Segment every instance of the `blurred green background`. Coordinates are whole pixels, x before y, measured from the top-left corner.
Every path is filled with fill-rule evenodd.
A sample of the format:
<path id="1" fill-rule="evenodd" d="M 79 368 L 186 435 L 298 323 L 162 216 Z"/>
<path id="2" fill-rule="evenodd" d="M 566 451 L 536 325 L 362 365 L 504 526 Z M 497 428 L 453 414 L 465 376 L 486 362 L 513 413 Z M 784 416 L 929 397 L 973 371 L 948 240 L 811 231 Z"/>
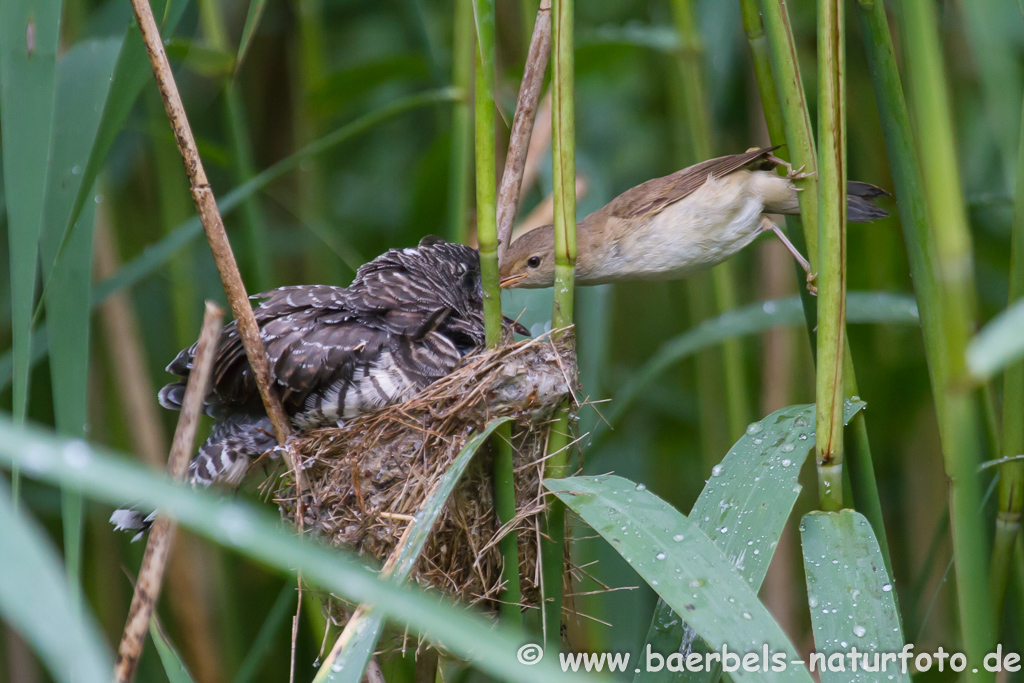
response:
<path id="1" fill-rule="evenodd" d="M 167 47 L 214 191 L 219 197 L 308 144 L 409 96 L 460 82 L 453 58 L 456 6 L 442 0 L 269 0 L 241 63 L 237 59 L 249 2 L 202 0 L 187 4 Z M 180 159 L 153 81 L 149 78 L 116 138 L 82 216 L 95 215 L 94 282 L 104 282 L 124 264 L 136 263 L 135 280 L 95 309 L 91 327 L 64 327 L 62 334 L 89 338 L 86 437 L 121 450 L 160 456 L 177 417 L 156 408 L 155 391 L 166 379 L 163 368 L 198 332 L 203 299 L 225 300 L 209 250 L 196 229 L 181 227 L 194 213 Z M 472 181 L 462 196 L 457 190 L 473 146 L 460 146 L 457 103 L 440 100 L 396 114 L 315 155 L 245 199 L 225 219 L 249 292 L 300 283 L 348 284 L 357 266 L 389 248 L 413 245 L 427 233 L 466 240 L 474 222 Z M 908 642 L 921 650 L 957 646 L 956 593 L 946 574 L 949 557 L 945 480 L 920 329 L 912 325 L 873 324 L 850 329 Z M 696 162 L 679 68 L 683 48 L 668 1 L 580 0 L 576 6 L 576 160 L 586 190 L 577 200 L 580 218 L 635 184 Z M 960 168 L 971 219 L 982 321 L 1007 305 L 1009 242 L 1024 63 L 1024 20 L 1015 0 L 937 2 L 956 124 Z M 159 612 L 198 683 L 235 680 L 280 681 L 287 677 L 294 580 L 182 533 Z M 660 374 L 610 429 L 601 419 L 605 403 L 580 411 L 585 472 L 614 472 L 637 482 L 687 512 L 715 464 L 739 436 L 727 418 L 722 351 L 716 346 Z M 612 398 L 665 343 L 722 311 L 708 273 L 683 282 L 629 283 L 578 292 L 579 353 L 584 392 L 592 402 Z M 738 1 L 706 0 L 696 3 L 703 45 L 698 46 L 710 100 L 713 154 L 735 153 L 768 142 Z M 603 540 L 584 537 L 575 544 L 577 564 L 591 564 L 574 600 L 582 617 L 568 626 L 573 645 L 590 650 L 639 651 L 656 597 Z M 740 410 L 752 420 L 788 404 L 814 402 L 814 375 L 807 333 L 801 324 L 742 339 L 738 347 L 746 390 Z M 110 531 L 107 507 L 86 503 L 84 592 L 111 643 L 119 637 L 132 592 L 122 567 L 134 572 L 143 548 Z M 849 178 L 893 188 L 856 15 L 847 21 Z M 898 217 L 849 229 L 849 289 L 913 294 Z M 800 286 L 789 256 L 772 238 L 762 238 L 728 264 L 739 305 L 796 295 Z M 761 595 L 800 650 L 812 648 L 798 544 L 791 528 L 781 542 Z M 497 101 L 509 122 L 537 4 L 529 0 L 497 0 Z M 132 15 L 125 1 L 64 0 L 60 54 L 123 37 Z M 812 119 L 816 121 L 815 5 L 809 0 L 788 2 Z M 309 680 L 324 637 L 324 621 L 315 599 L 307 598 L 298 637 L 298 680 Z M 504 310 L 538 332 L 550 318 L 550 290 L 506 293 Z M 29 420 L 52 425 L 56 419 L 51 365 L 39 361 L 31 374 Z M 23 500 L 61 542 L 60 497 L 58 490 L 24 479 Z M 7 629 L 0 682 L 17 683 L 48 680 Z M 546 153 L 534 183 L 524 189 L 523 217 L 551 194 L 551 161 Z M 1024 597 L 1011 588 L 1005 647 L 1020 650 Z M 6 349 L 11 341 L 11 289 L 1 284 L 0 339 Z M 150 647 L 137 679 L 160 682 L 166 676 Z M 9 283 L 5 212 L 0 212 L 0 282 Z M 168 238 L 181 243 L 163 263 L 146 250 Z M 12 406 L 10 353 L 3 359 L 3 408 Z M 507 128 L 498 117 L 498 161 L 504 158 Z M 399 657 L 385 664 L 385 671 L 410 669 Z M 250 649 L 260 631 L 269 636 L 259 653 Z M 812 494 L 799 501 L 800 513 L 816 506 Z M 807 467 L 805 487 L 815 490 L 813 466 Z M 899 54 L 899 12 L 891 16 Z"/>

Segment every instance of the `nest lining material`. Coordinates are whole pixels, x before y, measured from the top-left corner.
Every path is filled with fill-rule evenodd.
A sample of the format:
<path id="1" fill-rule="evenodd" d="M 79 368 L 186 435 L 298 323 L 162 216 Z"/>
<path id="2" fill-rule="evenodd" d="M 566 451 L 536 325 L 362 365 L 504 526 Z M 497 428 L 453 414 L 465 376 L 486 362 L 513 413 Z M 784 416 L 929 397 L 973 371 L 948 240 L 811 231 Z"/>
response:
<path id="1" fill-rule="evenodd" d="M 554 340 L 550 335 L 469 355 L 456 370 L 403 403 L 349 421 L 344 427 L 314 430 L 297 436 L 293 445 L 305 469 L 309 490 L 304 491 L 304 528 L 335 544 L 384 561 L 391 554 L 409 523 L 472 434 L 481 430 L 493 419 L 509 416 L 514 419 L 515 479 L 517 516 L 499 530 L 494 510 L 491 457 L 486 444 L 474 458 L 445 507 L 411 576 L 420 586 L 438 589 L 470 604 L 479 603 L 494 609 L 501 586 L 502 557 L 497 542 L 513 528 L 519 531 L 520 576 L 524 605 L 537 605 L 539 600 L 539 521 L 544 505 L 541 483 L 549 421 L 565 399 L 574 396 L 577 371 L 570 332 Z M 294 519 L 295 490 L 291 481 L 278 488 L 277 501 L 285 518 Z"/>

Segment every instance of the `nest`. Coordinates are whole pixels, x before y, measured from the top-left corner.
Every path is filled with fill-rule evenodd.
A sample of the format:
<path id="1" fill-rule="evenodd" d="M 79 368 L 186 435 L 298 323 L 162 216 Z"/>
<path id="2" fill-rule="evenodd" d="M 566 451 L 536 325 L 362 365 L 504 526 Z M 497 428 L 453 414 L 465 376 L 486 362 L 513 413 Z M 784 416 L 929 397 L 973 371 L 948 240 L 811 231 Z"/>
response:
<path id="1" fill-rule="evenodd" d="M 327 540 L 383 562 L 391 554 L 410 521 L 469 438 L 497 417 L 513 418 L 517 517 L 500 529 L 495 516 L 490 448 L 486 446 L 474 458 L 436 523 L 411 578 L 424 587 L 440 590 L 467 603 L 496 608 L 503 562 L 497 541 L 512 530 L 518 530 L 521 585 L 524 605 L 537 605 L 539 600 L 539 519 L 544 507 L 541 480 L 549 422 L 560 404 L 572 395 L 577 370 L 569 333 L 556 341 L 549 336 L 503 346 L 467 357 L 456 370 L 403 403 L 351 420 L 342 428 L 325 428 L 298 435 L 295 445 L 310 488 L 304 492 L 304 528 Z M 278 502 L 285 517 L 294 518 L 295 489 L 289 481 L 278 488 Z"/>

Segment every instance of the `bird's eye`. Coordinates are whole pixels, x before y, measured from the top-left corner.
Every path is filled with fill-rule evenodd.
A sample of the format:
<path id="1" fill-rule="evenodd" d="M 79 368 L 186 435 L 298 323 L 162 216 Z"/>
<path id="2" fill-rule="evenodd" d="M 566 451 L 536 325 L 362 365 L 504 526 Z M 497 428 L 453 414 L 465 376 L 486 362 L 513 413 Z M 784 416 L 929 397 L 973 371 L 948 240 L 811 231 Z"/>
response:
<path id="1" fill-rule="evenodd" d="M 528 267 L 533 268 L 538 268 L 541 262 L 541 258 L 538 256 L 533 256 L 528 259 L 527 263 Z"/>

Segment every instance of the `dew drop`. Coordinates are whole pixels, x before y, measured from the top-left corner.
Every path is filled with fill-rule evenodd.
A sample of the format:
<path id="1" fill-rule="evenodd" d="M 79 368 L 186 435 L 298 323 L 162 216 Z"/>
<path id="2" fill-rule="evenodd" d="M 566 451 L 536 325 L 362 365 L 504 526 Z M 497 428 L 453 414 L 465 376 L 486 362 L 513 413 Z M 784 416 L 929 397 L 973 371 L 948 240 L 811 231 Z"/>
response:
<path id="1" fill-rule="evenodd" d="M 759 422 L 754 422 L 747 427 L 746 432 L 749 435 L 753 435 L 758 433 L 763 430 L 763 425 Z"/>
<path id="2" fill-rule="evenodd" d="M 866 633 L 866 628 L 860 625 L 855 625 L 853 628 L 854 635 L 858 637 L 863 637 Z"/>
<path id="3" fill-rule="evenodd" d="M 666 554 L 664 552 L 661 552 L 657 553 L 656 558 L 658 560 L 663 560 L 666 558 Z"/>
<path id="4" fill-rule="evenodd" d="M 721 476 L 724 472 L 724 466 L 720 464 L 713 466 L 711 472 L 711 476 L 716 477 Z"/>
<path id="5" fill-rule="evenodd" d="M 884 584 L 883 583 L 882 590 L 884 592 L 891 592 L 892 588 L 892 585 L 888 583 Z"/>

